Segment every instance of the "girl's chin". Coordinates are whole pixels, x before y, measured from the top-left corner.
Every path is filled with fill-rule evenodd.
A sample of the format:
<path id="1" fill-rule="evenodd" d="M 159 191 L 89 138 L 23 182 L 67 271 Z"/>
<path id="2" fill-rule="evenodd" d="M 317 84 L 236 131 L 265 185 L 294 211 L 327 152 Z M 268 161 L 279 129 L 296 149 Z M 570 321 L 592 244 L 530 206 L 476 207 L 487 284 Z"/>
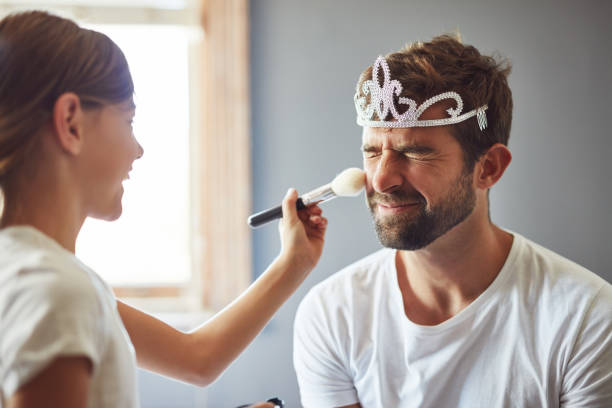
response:
<path id="1" fill-rule="evenodd" d="M 98 212 L 90 214 L 90 217 L 101 220 L 108 221 L 114 221 L 121 217 L 122 212 L 122 208 L 121 207 L 118 209 L 116 209 L 112 211 Z"/>
<path id="2" fill-rule="evenodd" d="M 123 188 L 121 188 L 114 198 L 103 208 L 99 207 L 89 213 L 89 216 L 93 218 L 108 221 L 113 221 L 117 219 L 121 216 L 123 208 L 122 209 L 122 204 Z"/>

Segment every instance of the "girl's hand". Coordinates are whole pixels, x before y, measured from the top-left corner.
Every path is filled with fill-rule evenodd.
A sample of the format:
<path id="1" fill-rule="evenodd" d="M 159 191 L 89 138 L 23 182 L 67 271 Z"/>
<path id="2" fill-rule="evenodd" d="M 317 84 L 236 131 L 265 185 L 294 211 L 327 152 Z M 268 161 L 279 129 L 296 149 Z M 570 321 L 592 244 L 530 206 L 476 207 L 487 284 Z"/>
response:
<path id="1" fill-rule="evenodd" d="M 279 256 L 280 261 L 291 267 L 292 270 L 306 274 L 312 270 L 320 258 L 323 248 L 325 234 L 328 222 L 327 219 L 321 216 L 322 210 L 316 205 L 310 206 L 305 209 L 298 211 L 296 207 L 298 196 L 296 189 L 289 189 L 282 203 L 283 217 L 279 224 L 279 229 L 281 240 L 281 252 Z"/>

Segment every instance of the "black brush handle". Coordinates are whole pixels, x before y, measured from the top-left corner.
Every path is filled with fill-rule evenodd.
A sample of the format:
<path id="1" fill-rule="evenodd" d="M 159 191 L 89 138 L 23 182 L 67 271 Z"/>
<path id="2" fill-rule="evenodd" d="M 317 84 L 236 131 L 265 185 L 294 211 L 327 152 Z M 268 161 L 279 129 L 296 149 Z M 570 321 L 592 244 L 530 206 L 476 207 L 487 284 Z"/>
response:
<path id="1" fill-rule="evenodd" d="M 282 210 L 282 206 L 278 206 L 252 215 L 248 219 L 248 223 L 251 228 L 256 228 L 275 219 L 282 218 L 283 214 Z M 298 198 L 296 205 L 297 209 L 300 210 L 306 208 L 301 198 Z"/>
<path id="2" fill-rule="evenodd" d="M 266 402 L 269 402 L 275 404 L 275 407 L 280 408 L 284 408 L 284 401 L 280 399 L 275 397 L 275 398 L 268 399 Z M 245 405 L 241 405 L 235 408 L 247 408 L 253 405 L 254 404 L 247 404 Z"/>

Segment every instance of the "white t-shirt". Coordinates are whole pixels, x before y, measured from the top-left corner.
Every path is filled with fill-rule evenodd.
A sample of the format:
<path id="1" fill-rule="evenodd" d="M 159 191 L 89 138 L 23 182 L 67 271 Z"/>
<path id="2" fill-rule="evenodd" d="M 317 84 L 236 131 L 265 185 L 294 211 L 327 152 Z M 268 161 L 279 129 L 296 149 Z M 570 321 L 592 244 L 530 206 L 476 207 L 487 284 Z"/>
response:
<path id="1" fill-rule="evenodd" d="M 482 407 L 573 407 L 612 408 L 612 286 L 601 278 L 572 262 L 514 233 L 514 241 L 506 262 L 495 280 L 477 299 L 455 316 L 435 326 L 416 325 L 406 317 L 397 279 L 394 250 L 384 249 L 350 266 L 313 288 L 301 303 L 296 317 L 294 343 L 294 362 L 304 406 L 318 408 L 335 407 L 359 403 L 364 407 L 405 408 Z"/>
<path id="2" fill-rule="evenodd" d="M 19 226 L 0 229 L 0 408 L 5 407 L 9 398 L 23 385 L 33 378 L 59 356 L 85 356 L 91 361 L 93 368 L 87 406 L 91 408 L 130 408 L 138 406 L 135 352 L 116 308 L 116 300 L 110 288 L 99 276 L 56 242 L 32 227 Z"/>

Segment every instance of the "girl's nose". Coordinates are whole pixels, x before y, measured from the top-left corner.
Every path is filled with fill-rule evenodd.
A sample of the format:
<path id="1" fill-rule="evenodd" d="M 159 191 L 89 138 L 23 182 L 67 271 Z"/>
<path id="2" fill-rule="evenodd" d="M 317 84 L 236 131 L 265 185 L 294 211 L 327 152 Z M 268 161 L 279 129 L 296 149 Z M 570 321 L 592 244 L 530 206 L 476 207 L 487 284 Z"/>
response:
<path id="1" fill-rule="evenodd" d="M 137 155 L 136 159 L 140 159 L 143 155 L 144 154 L 144 150 L 140 143 L 136 142 L 137 144 Z"/>

